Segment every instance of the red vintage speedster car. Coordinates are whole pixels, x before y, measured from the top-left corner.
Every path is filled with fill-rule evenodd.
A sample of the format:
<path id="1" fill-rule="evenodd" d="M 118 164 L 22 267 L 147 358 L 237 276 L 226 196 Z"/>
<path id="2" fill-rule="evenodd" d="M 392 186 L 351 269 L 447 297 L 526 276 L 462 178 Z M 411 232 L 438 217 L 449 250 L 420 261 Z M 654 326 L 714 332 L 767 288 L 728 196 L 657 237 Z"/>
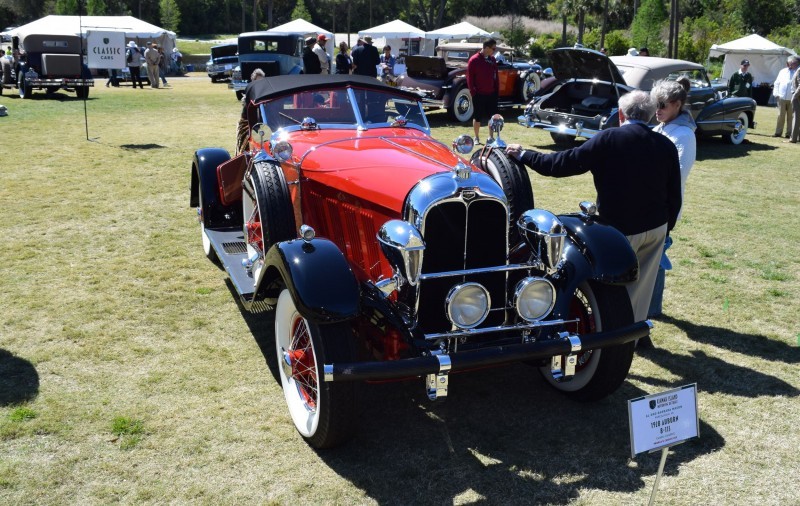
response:
<path id="1" fill-rule="evenodd" d="M 431 400 L 447 396 L 449 374 L 487 366 L 522 361 L 536 364 L 547 381 L 573 399 L 594 400 L 610 394 L 624 381 L 631 363 L 635 339 L 649 334 L 649 322 L 634 322 L 625 284 L 637 277 L 638 263 L 624 235 L 600 221 L 586 202 L 581 213 L 560 216 L 535 208 L 528 174 L 491 143 L 467 161 L 432 137 L 419 96 L 358 76 L 279 76 L 253 83 L 246 93 L 250 148 L 232 159 L 224 149 L 198 149 L 192 162 L 190 206 L 197 206 L 205 255 L 225 268 L 246 310 L 272 310 L 275 316 L 275 351 L 286 402 L 296 428 L 311 446 L 319 448 L 340 444 L 356 431 L 358 382 L 422 378 Z M 464 134 L 452 146 L 463 155 L 472 150 L 472 140 Z"/>

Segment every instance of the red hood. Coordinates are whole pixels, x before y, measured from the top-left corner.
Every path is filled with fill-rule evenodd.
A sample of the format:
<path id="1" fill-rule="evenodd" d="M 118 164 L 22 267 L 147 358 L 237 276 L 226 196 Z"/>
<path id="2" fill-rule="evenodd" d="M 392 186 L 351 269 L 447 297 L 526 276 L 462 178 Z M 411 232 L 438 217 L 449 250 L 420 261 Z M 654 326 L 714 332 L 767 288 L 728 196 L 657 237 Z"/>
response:
<path id="1" fill-rule="evenodd" d="M 430 175 L 448 171 L 457 165 L 460 158 L 448 147 L 431 139 L 421 132 L 409 129 L 377 129 L 363 132 L 351 132 L 352 136 L 345 137 L 342 130 L 326 130 L 293 134 L 290 140 L 296 157 L 302 157 L 303 176 L 351 195 L 357 199 L 386 206 L 399 214 L 408 193 L 420 180 Z"/>

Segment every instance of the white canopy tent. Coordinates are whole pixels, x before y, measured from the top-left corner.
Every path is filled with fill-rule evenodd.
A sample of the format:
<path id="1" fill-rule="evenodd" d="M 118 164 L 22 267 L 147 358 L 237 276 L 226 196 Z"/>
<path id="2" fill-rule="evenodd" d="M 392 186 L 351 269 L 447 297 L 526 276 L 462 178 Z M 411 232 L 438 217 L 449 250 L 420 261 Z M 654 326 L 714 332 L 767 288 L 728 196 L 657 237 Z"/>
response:
<path id="1" fill-rule="evenodd" d="M 19 37 L 21 41 L 29 34 L 74 35 L 81 35 L 85 38 L 88 31 L 109 31 L 124 32 L 126 42 L 133 41 L 142 46 L 147 42 L 152 41 L 163 47 L 168 55 L 176 45 L 176 34 L 131 16 L 68 16 L 50 15 L 9 31 L 10 35 Z"/>
<path id="2" fill-rule="evenodd" d="M 303 19 L 297 19 L 271 29 L 267 32 L 274 33 L 297 33 L 302 34 L 307 37 L 312 36 L 316 38 L 319 34 L 323 34 L 326 36 L 327 40 L 325 47 L 327 53 L 333 58 L 333 50 L 335 46 L 334 35 L 332 32 L 323 29 Z"/>
<path id="3" fill-rule="evenodd" d="M 778 45 L 756 34 L 752 34 L 745 37 L 720 45 L 715 44 L 710 47 L 709 57 L 716 57 L 725 56 L 722 74 L 723 77 L 728 78 L 739 70 L 742 60 L 747 59 L 750 63 L 750 72 L 753 76 L 754 84 L 767 83 L 772 84 L 780 70 L 786 67 L 786 60 L 788 56 L 796 54 L 793 50 Z"/>
<path id="4" fill-rule="evenodd" d="M 425 33 L 427 37 L 433 39 L 445 39 L 443 40 L 478 38 L 488 38 L 498 35 L 486 31 L 466 21 Z"/>
<path id="5" fill-rule="evenodd" d="M 359 38 L 369 35 L 373 38 L 373 44 L 380 49 L 387 44 L 392 47 L 392 53 L 396 56 L 400 57 L 408 55 L 425 55 L 429 56 L 433 55 L 434 45 L 432 38 L 427 37 L 425 32 L 401 20 L 395 20 L 369 29 L 358 31 Z"/>

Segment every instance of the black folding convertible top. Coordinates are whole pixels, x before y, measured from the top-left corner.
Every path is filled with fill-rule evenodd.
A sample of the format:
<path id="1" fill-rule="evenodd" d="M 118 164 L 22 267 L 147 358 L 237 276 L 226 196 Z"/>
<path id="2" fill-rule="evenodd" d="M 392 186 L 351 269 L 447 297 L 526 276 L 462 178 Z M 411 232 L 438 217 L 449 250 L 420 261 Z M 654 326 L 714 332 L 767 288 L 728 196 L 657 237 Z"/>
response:
<path id="1" fill-rule="evenodd" d="M 399 95 L 405 96 L 413 100 L 420 100 L 418 95 L 385 85 L 376 78 L 358 75 L 336 74 L 300 74 L 296 75 L 287 75 L 268 77 L 249 84 L 246 90 L 246 103 L 259 102 L 272 98 L 289 94 L 318 89 L 354 87 L 364 89 L 372 89 L 385 92 L 389 91 Z"/>

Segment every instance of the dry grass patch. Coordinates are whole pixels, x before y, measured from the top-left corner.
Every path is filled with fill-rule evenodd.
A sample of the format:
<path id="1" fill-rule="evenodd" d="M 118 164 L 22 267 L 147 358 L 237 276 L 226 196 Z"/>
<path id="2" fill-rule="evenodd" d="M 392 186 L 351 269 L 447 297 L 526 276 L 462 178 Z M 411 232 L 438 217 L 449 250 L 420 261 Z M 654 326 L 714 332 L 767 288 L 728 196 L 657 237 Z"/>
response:
<path id="1" fill-rule="evenodd" d="M 215 504 L 462 504 L 484 501 L 496 504 L 642 504 L 647 502 L 658 464 L 658 456 L 629 457 L 626 399 L 692 382 L 698 384 L 702 438 L 672 449 L 659 495 L 661 504 L 794 504 L 800 383 L 798 343 L 800 190 L 795 182 L 798 148 L 771 138 L 775 109 L 758 108 L 759 126 L 742 146 L 728 146 L 716 139 L 699 143 L 700 158 L 689 178 L 684 218 L 675 231 L 672 259 L 677 267 L 668 275 L 664 317 L 654 331 L 656 350 L 636 357 L 628 382 L 611 398 L 592 405 L 574 404 L 547 388 L 536 372 L 524 365 L 453 376 L 450 399 L 430 405 L 419 382 L 366 386 L 358 439 L 335 451 L 315 453 L 295 434 L 271 369 L 272 323 L 269 316 L 242 313 L 221 271 L 203 258 L 194 211 L 188 207 L 189 171 L 193 150 L 208 146 L 233 147 L 238 107 L 231 90 L 202 78 L 170 78 L 171 89 L 94 88 L 88 103 L 90 142 L 85 139 L 82 103 L 58 92 L 56 99 L 1 98 L 10 111 L 3 124 L 0 234 L 5 240 L 0 259 L 0 504 L 210 503 Z M 595 196 L 590 176 L 549 180 L 532 174 L 537 205 L 558 212 L 576 211 L 578 202 Z M 515 125 L 516 110 L 507 114 L 504 139 L 552 150 L 548 135 Z M 446 142 L 472 129 L 447 123 L 443 113 L 433 113 L 434 136 Z"/>

